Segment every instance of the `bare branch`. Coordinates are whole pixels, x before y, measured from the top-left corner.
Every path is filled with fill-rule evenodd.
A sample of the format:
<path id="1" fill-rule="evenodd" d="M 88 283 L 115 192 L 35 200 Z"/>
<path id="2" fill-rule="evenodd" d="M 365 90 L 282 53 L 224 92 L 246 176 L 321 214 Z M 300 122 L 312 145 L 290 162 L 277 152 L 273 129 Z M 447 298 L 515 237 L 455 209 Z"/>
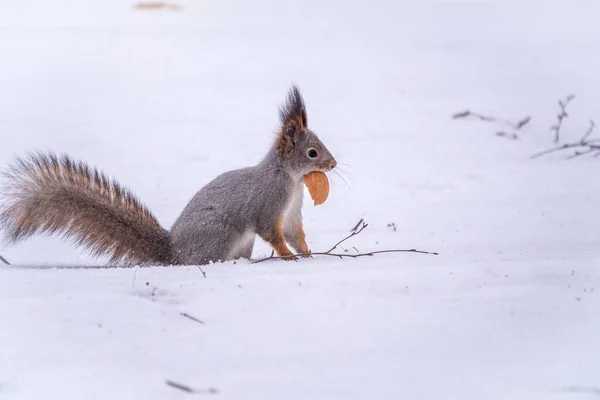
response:
<path id="1" fill-rule="evenodd" d="M 554 143 L 558 143 L 560 139 L 560 130 L 562 126 L 564 119 L 569 116 L 566 110 L 569 103 L 576 97 L 573 95 L 568 95 L 564 101 L 559 99 L 558 104 L 560 109 L 557 115 L 557 120 L 556 124 L 550 127 L 550 131 L 554 133 Z"/>
<path id="2" fill-rule="evenodd" d="M 368 224 L 361 220 L 362 224 L 358 230 L 355 229 L 352 233 L 341 240 L 335 244 L 332 248 L 325 252 L 326 253 L 330 253 L 334 250 L 342 243 L 354 236 L 357 235 L 363 231 L 368 225 Z"/>
<path id="3" fill-rule="evenodd" d="M 469 110 L 464 110 L 466 111 L 455 113 L 452 117 L 453 119 L 466 118 L 470 116 L 474 117 L 483 121 L 490 122 L 495 122 L 499 121 L 496 118 L 472 112 Z"/>
<path id="4" fill-rule="evenodd" d="M 527 116 L 516 124 L 516 129 L 518 130 L 520 129 L 531 121 L 531 117 L 529 116 Z"/>
<path id="5" fill-rule="evenodd" d="M 358 235 L 369 225 L 363 221 L 362 224 L 359 228 L 338 242 L 327 251 L 323 252 L 300 253 L 290 256 L 274 256 L 274 252 L 271 253 L 271 256 L 253 261 L 252 264 L 258 263 L 270 260 L 292 259 L 296 257 L 309 257 L 317 255 L 322 256 L 330 256 L 342 258 L 346 257 L 349 258 L 355 258 L 367 256 L 374 256 L 375 254 L 390 253 L 398 253 L 403 252 L 433 255 L 440 255 L 436 252 L 431 252 L 414 249 L 390 249 L 374 251 L 359 254 L 358 249 L 356 254 L 344 253 L 334 253 L 332 252 L 344 242 L 352 237 Z"/>
<path id="6" fill-rule="evenodd" d="M 568 143 L 533 154 L 531 158 L 535 158 L 552 153 L 569 149 L 575 149 L 575 151 L 570 155 L 565 158 L 570 159 L 594 153 L 594 157 L 598 157 L 600 154 L 600 139 L 589 139 L 596 127 L 595 122 L 591 120 L 588 128 L 580 140 L 576 142 Z"/>
<path id="7" fill-rule="evenodd" d="M 363 222 L 364 220 L 362 217 L 358 222 L 351 230 L 352 231 L 356 231 L 360 226 Z"/>
<path id="8" fill-rule="evenodd" d="M 198 323 L 203 324 L 205 324 L 205 322 L 190 315 L 188 313 L 182 312 L 180 315 Z"/>
<path id="9" fill-rule="evenodd" d="M 523 118 L 516 123 L 506 120 L 490 116 L 487 116 L 467 110 L 462 112 L 456 113 L 452 116 L 453 119 L 466 118 L 470 116 L 486 122 L 494 122 L 503 124 L 508 126 L 514 129 L 519 130 L 529 123 L 531 120 L 531 116 L 527 116 Z"/>
<path id="10" fill-rule="evenodd" d="M 533 154 L 530 158 L 532 159 L 545 155 L 555 152 L 560 151 L 571 148 L 579 147 L 580 143 L 578 141 L 577 143 L 565 144 L 562 145 L 557 147 L 546 150 Z"/>
<path id="11" fill-rule="evenodd" d="M 187 385 L 179 383 L 169 380 L 165 380 L 165 383 L 169 386 L 184 392 L 192 394 L 217 394 L 219 393 L 218 389 L 214 388 L 200 389 L 194 389 Z"/>
<path id="12" fill-rule="evenodd" d="M 531 121 L 531 116 L 527 116 L 523 118 L 516 123 L 510 121 L 497 118 L 496 117 L 488 116 L 473 112 L 469 110 L 456 113 L 451 117 L 454 119 L 473 117 L 486 122 L 490 122 L 499 123 L 507 126 L 516 131 L 518 131 L 521 129 Z M 520 139 L 516 132 L 508 133 L 504 131 L 497 131 L 496 136 L 508 138 L 514 140 Z"/>
<path id="13" fill-rule="evenodd" d="M 598 151 L 598 149 L 591 148 L 584 151 L 581 151 L 577 150 L 572 154 L 566 157 L 567 159 L 571 159 L 582 156 Z"/>
<path id="14" fill-rule="evenodd" d="M 588 137 L 592 134 L 596 127 L 595 122 L 592 120 L 590 120 L 590 123 L 588 128 L 581 140 L 582 143 L 586 141 Z"/>
<path id="15" fill-rule="evenodd" d="M 388 253 L 414 253 L 432 255 L 439 255 L 439 252 L 432 252 L 424 251 L 413 249 L 390 249 L 386 250 L 382 250 L 363 253 L 352 254 L 348 253 L 335 253 L 321 252 L 303 253 L 299 253 L 294 256 L 299 257 L 305 256 L 304 257 L 317 255 L 324 256 L 330 256 L 342 258 L 346 257 L 349 258 L 355 258 L 367 256 L 373 256 L 377 254 Z M 252 264 L 271 260 L 284 259 L 288 259 L 293 256 L 271 256 L 269 257 L 253 261 Z"/>

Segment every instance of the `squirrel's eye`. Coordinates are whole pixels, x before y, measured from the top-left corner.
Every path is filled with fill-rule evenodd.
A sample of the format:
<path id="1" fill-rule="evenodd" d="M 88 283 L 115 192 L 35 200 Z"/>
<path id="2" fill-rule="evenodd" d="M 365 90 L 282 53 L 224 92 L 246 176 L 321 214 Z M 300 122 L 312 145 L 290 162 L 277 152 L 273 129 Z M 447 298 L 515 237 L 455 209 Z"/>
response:
<path id="1" fill-rule="evenodd" d="M 319 155 L 318 154 L 317 150 L 313 149 L 308 150 L 308 153 L 307 153 L 310 158 L 315 158 Z"/>

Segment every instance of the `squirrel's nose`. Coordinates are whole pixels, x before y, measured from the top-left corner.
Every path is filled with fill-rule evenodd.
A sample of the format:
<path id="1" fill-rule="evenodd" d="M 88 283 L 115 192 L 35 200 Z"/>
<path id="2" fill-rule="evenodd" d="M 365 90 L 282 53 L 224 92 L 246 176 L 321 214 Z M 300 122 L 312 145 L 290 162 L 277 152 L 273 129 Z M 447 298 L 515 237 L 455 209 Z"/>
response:
<path id="1" fill-rule="evenodd" d="M 337 161 L 335 159 L 331 159 L 333 160 L 330 163 L 330 168 L 333 169 L 337 166 Z"/>

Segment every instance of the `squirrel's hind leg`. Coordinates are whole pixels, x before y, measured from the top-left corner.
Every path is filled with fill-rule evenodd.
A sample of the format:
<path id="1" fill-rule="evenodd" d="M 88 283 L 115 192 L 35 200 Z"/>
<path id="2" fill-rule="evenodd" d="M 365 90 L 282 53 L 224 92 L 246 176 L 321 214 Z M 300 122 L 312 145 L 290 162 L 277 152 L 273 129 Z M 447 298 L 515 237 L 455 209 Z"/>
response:
<path id="1" fill-rule="evenodd" d="M 175 226 L 171 231 L 174 251 L 181 263 L 187 265 L 203 265 L 212 262 L 222 262 L 227 261 L 244 256 L 248 251 L 252 252 L 252 247 L 249 242 L 253 241 L 253 237 L 240 232 L 221 221 L 210 221 L 213 223 L 202 223 L 198 224 L 186 223 Z M 244 236 L 246 240 L 242 243 Z"/>
<path id="2" fill-rule="evenodd" d="M 251 258 L 255 240 L 256 233 L 252 231 L 247 231 L 242 234 L 232 246 L 227 258 L 232 259 L 238 259 L 242 258 L 249 259 Z"/>

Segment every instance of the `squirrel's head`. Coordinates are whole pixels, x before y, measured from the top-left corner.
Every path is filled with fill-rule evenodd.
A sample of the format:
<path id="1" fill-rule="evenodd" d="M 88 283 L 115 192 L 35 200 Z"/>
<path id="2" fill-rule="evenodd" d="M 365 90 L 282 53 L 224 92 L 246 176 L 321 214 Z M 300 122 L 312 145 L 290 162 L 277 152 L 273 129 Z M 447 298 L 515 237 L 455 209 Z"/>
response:
<path id="1" fill-rule="evenodd" d="M 280 111 L 281 127 L 277 137 L 277 146 L 279 154 L 285 164 L 290 166 L 294 171 L 302 175 L 315 171 L 327 172 L 335 168 L 337 164 L 336 160 L 314 132 L 307 128 L 307 118 L 306 111 L 303 99 L 297 87 L 293 86 L 289 92 L 286 103 L 281 107 Z"/>

